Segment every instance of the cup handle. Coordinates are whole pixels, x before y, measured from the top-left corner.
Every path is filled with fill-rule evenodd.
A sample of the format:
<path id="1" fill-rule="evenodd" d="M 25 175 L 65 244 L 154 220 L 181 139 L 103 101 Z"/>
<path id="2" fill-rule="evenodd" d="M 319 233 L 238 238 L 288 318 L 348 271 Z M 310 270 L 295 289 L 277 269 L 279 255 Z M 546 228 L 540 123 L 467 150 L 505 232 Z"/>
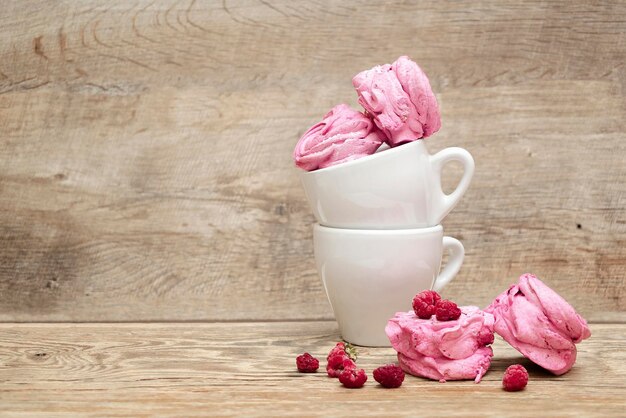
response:
<path id="1" fill-rule="evenodd" d="M 454 238 L 445 236 L 443 238 L 443 249 L 449 253 L 449 258 L 447 263 L 434 282 L 433 289 L 438 292 L 454 278 L 460 269 L 464 259 L 464 248 L 461 242 Z"/>
<path id="2" fill-rule="evenodd" d="M 474 173 L 475 166 L 473 157 L 467 150 L 457 147 L 451 147 L 442 150 L 430 157 L 434 175 L 434 181 L 436 193 L 440 196 L 435 199 L 438 203 L 438 207 L 433 212 L 434 219 L 431 219 L 431 224 L 439 224 L 444 217 L 450 212 L 467 190 L 469 186 Z M 462 163 L 464 171 L 462 178 L 454 191 L 447 195 L 443 192 L 441 178 L 443 168 L 449 161 L 457 161 Z"/>

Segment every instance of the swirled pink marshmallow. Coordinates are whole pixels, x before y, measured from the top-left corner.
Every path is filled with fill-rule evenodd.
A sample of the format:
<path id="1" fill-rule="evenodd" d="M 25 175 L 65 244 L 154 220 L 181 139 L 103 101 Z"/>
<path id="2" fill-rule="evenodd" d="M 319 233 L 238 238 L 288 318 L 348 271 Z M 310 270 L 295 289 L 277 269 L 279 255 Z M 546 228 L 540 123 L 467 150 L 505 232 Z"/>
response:
<path id="1" fill-rule="evenodd" d="M 494 315 L 495 319 L 494 329 L 500 335 L 511 345 L 533 362 L 557 375 L 565 374 L 575 364 L 577 353 L 576 344 L 590 337 L 591 333 L 586 322 L 569 303 L 535 276 L 531 274 L 520 275 L 519 281 L 497 297 L 486 310 Z"/>
<path id="2" fill-rule="evenodd" d="M 359 102 L 374 119 L 375 123 L 386 135 L 388 144 L 392 147 L 430 136 L 439 130 L 441 126 L 441 118 L 437 100 L 432 91 L 428 77 L 417 64 L 406 56 L 401 56 L 394 63 L 378 66 L 360 73 L 353 78 L 353 84 L 359 97 Z"/>
<path id="3" fill-rule="evenodd" d="M 494 351 L 488 345 L 492 343 L 494 338 L 493 329 L 494 317 L 474 306 L 461 307 L 461 315 L 457 320 L 447 321 L 439 321 L 434 316 L 430 319 L 420 319 L 412 312 L 398 312 L 389 320 L 385 330 L 393 348 L 397 351 L 400 365 L 406 372 L 418 376 L 441 381 L 473 379 L 478 383 L 489 368 Z"/>
<path id="4" fill-rule="evenodd" d="M 369 117 L 345 104 L 339 104 L 333 108 L 324 116 L 323 120 L 307 130 L 299 140 L 293 153 L 293 158 L 297 166 L 308 171 L 324 168 L 360 158 L 374 153 L 384 141 L 385 137 Z"/>

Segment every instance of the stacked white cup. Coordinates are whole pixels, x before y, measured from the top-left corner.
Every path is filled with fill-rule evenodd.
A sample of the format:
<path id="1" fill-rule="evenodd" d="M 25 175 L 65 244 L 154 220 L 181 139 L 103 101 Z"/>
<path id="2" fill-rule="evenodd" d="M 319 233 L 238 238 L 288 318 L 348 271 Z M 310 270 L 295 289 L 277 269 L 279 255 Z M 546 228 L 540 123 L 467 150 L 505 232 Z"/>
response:
<path id="1" fill-rule="evenodd" d="M 445 149 L 433 155 L 428 153 L 423 140 L 417 140 L 394 148 L 381 150 L 369 156 L 314 171 L 299 171 L 308 201 L 318 222 L 314 227 L 314 246 L 316 265 L 335 315 L 343 339 L 356 345 L 371 346 L 390 346 L 384 330 L 388 319 L 397 312 L 410 310 L 412 297 L 424 289 L 440 290 L 456 276 L 463 262 L 464 248 L 458 240 L 443 235 L 441 221 L 456 205 L 468 188 L 474 171 L 474 160 L 468 151 L 455 147 Z M 443 167 L 452 160 L 463 164 L 464 174 L 454 192 L 447 194 L 442 191 L 441 176 Z M 444 251 L 449 253 L 447 265 L 440 271 Z"/>

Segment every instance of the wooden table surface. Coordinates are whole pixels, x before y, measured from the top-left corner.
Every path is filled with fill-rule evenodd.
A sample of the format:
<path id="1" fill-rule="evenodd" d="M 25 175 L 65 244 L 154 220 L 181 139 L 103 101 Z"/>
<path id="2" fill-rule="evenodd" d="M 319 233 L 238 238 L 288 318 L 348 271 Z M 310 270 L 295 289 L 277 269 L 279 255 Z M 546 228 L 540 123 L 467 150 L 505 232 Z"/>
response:
<path id="1" fill-rule="evenodd" d="M 0 6 L 0 416 L 84 414 L 97 416 L 290 415 L 565 416 L 626 415 L 626 66 L 626 2 L 569 0 L 442 1 L 136 0 L 82 0 L 62 2 L 3 0 Z M 467 251 L 458 277 L 444 290 L 444 296 L 463 304 L 486 305 L 522 273 L 533 272 L 566 298 L 591 324 L 594 336 L 580 345 L 580 357 L 572 372 L 557 378 L 531 366 L 531 382 L 524 392 L 509 395 L 498 387 L 505 366 L 523 359 L 502 341 L 496 342 L 494 366 L 480 385 L 467 382 L 440 384 L 410 377 L 400 390 L 385 391 L 371 382 L 361 391 L 346 391 L 325 376 L 296 374 L 293 358 L 305 350 L 323 357 L 340 337 L 313 261 L 312 217 L 290 156 L 298 137 L 336 103 L 358 104 L 350 80 L 355 73 L 406 54 L 415 59 L 428 74 L 442 110 L 442 129 L 426 142 L 431 153 L 453 145 L 468 149 L 476 160 L 476 172 L 467 194 L 442 224 L 447 234 L 461 239 Z M 360 362 L 368 370 L 394 359 L 392 349 L 364 349 Z M 460 169 L 452 164 L 443 181 L 450 191 L 459 177 Z"/>
<path id="2" fill-rule="evenodd" d="M 0 328 L 0 373 L 2 414 L 8 416 L 29 415 L 46 417 L 66 413 L 77 413 L 93 416 L 288 416 L 461 416 L 572 416 L 623 416 L 626 409 L 626 334 L 624 325 L 592 324 L 592 338 L 579 345 L 578 362 L 566 375 L 555 377 L 524 359 L 515 350 L 498 338 L 494 345 L 494 359 L 490 370 L 479 385 L 470 381 L 441 383 L 408 376 L 400 388 L 392 390 L 382 388 L 372 379 L 371 372 L 377 366 L 395 361 L 395 351 L 390 348 L 360 348 L 357 363 L 368 371 L 368 381 L 362 390 L 346 389 L 323 371 L 313 374 L 298 374 L 294 357 L 306 350 L 323 359 L 339 336 L 333 321 L 301 322 L 185 324 L 23 324 L 5 325 Z M 501 390 L 501 378 L 506 366 L 519 362 L 529 368 L 530 380 L 524 392 L 510 393 Z"/>

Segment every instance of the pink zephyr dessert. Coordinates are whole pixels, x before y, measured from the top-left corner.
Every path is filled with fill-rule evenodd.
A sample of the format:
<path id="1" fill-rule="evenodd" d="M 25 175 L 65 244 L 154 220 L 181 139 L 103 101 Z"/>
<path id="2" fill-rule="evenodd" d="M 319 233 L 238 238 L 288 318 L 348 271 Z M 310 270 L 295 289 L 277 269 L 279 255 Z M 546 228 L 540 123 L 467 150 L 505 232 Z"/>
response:
<path id="1" fill-rule="evenodd" d="M 406 373 L 441 381 L 473 379 L 478 383 L 490 366 L 493 351 L 488 345 L 494 341 L 493 327 L 494 317 L 474 306 L 460 307 L 462 313 L 458 319 L 449 321 L 438 321 L 435 316 L 429 319 L 419 319 L 414 312 L 398 312 L 389 321 L 385 329 L 392 346 L 398 353 L 399 364 Z"/>
<path id="2" fill-rule="evenodd" d="M 511 287 L 496 298 L 486 310 L 495 316 L 495 331 L 521 353 L 535 363 L 557 375 L 563 374 L 570 370 L 576 360 L 577 350 L 575 344 L 589 338 L 591 334 L 586 322 L 574 309 L 570 304 L 535 276 L 531 274 L 525 274 L 519 277 L 519 282 Z"/>
<path id="3" fill-rule="evenodd" d="M 353 84 L 359 96 L 359 102 L 374 119 L 377 125 L 387 135 L 387 143 L 393 147 L 408 142 L 427 137 L 438 131 L 441 125 L 440 112 L 436 98 L 433 93 L 427 76 L 417 64 L 405 56 L 401 56 L 394 63 L 378 66 L 360 73 L 353 78 Z"/>
<path id="4" fill-rule="evenodd" d="M 351 108 L 345 104 L 339 104 L 333 108 L 324 116 L 323 120 L 307 130 L 297 143 L 293 155 L 294 160 L 297 166 L 305 170 L 310 171 L 331 166 L 362 157 L 374 153 L 384 141 L 384 135 L 366 115 Z"/>

